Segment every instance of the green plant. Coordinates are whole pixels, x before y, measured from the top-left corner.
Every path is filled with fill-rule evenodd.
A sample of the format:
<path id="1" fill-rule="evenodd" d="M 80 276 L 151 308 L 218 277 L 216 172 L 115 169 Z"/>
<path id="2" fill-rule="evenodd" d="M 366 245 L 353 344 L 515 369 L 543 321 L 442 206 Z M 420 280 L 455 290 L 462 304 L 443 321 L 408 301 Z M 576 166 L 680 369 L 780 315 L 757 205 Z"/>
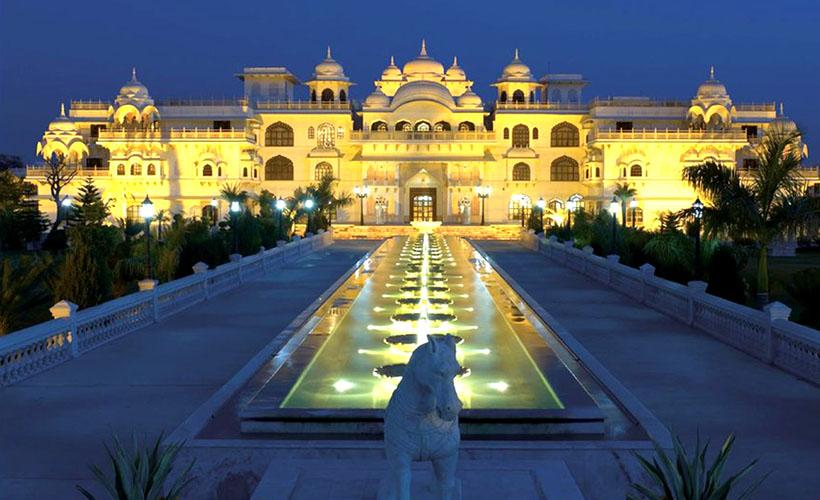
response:
<path id="1" fill-rule="evenodd" d="M 734 435 L 729 435 L 711 465 L 707 465 L 706 457 L 709 445 L 708 441 L 702 448 L 698 435 L 694 454 L 690 457 L 679 438 L 675 438 L 673 446 L 673 456 L 669 456 L 656 442 L 654 446 L 656 456 L 650 460 L 635 454 L 642 468 L 652 479 L 653 484 L 649 486 L 633 483 L 632 487 L 638 492 L 639 496 L 628 494 L 627 498 L 633 500 L 727 500 L 738 482 L 750 472 L 758 461 L 753 461 L 725 480 L 722 478 L 725 466 L 735 440 Z M 740 500 L 747 498 L 755 491 L 768 475 L 766 474 L 752 484 L 735 499 Z"/>
<path id="2" fill-rule="evenodd" d="M 194 464 L 193 461 L 174 479 L 167 491 L 165 485 L 171 475 L 175 462 L 184 443 L 177 443 L 161 446 L 163 436 L 161 434 L 152 447 L 141 445 L 133 435 L 131 450 L 126 449 L 114 435 L 112 448 L 105 444 L 111 470 L 110 476 L 94 464 L 90 467 L 97 481 L 112 498 L 122 500 L 154 500 L 177 499 L 181 497 L 183 491 L 191 482 L 190 472 Z M 80 485 L 76 485 L 77 490 L 88 499 L 95 500 L 95 496 Z"/>
<path id="3" fill-rule="evenodd" d="M 30 325 L 34 322 L 47 319 L 47 307 L 51 305 L 51 294 L 46 285 L 51 271 L 51 259 L 47 256 L 43 258 L 24 256 L 14 259 L 10 257 L 3 259 L 0 269 L 0 335 L 4 335 Z"/>
<path id="4" fill-rule="evenodd" d="M 65 262 L 59 274 L 55 288 L 55 295 L 60 300 L 65 299 L 74 302 L 81 308 L 93 306 L 111 298 L 113 286 L 113 275 L 107 257 L 116 246 L 121 234 L 117 228 L 106 226 L 78 226 L 69 230 L 70 249 L 67 253 Z"/>
<path id="5" fill-rule="evenodd" d="M 94 185 L 93 178 L 88 177 L 80 188 L 78 193 L 78 197 L 72 205 L 72 213 L 70 217 L 71 224 L 90 225 L 101 225 L 110 214 L 109 205 L 111 201 L 103 202 L 101 191 Z"/>
<path id="6" fill-rule="evenodd" d="M 791 275 L 790 282 L 786 284 L 786 289 L 791 296 L 799 303 L 802 309 L 799 315 L 800 322 L 809 326 L 816 328 L 820 328 L 820 307 L 818 307 L 818 297 L 820 297 L 820 269 L 816 268 L 808 268 Z"/>
<path id="7" fill-rule="evenodd" d="M 292 216 L 292 220 L 298 220 L 304 217 L 307 223 L 306 231 L 314 234 L 320 229 L 326 230 L 331 226 L 331 221 L 337 210 L 352 203 L 353 199 L 351 195 L 343 192 L 336 195 L 333 189 L 336 179 L 331 176 L 324 176 L 317 184 L 313 184 L 304 189 L 300 187 L 294 191 L 293 199 L 296 203 L 296 209 Z M 312 199 L 314 203 L 314 208 L 310 210 L 304 208 L 304 202 L 308 199 Z"/>
<path id="8" fill-rule="evenodd" d="M 707 261 L 706 272 L 708 284 L 707 292 L 709 293 L 740 304 L 745 304 L 746 296 L 746 283 L 742 275 L 742 271 L 746 266 L 748 257 L 743 249 L 734 247 L 727 244 L 718 244 Z"/>
<path id="9" fill-rule="evenodd" d="M 769 129 L 756 150 L 758 168 L 753 170 L 750 178 L 743 180 L 735 168 L 710 161 L 703 164 L 684 168 L 683 179 L 687 181 L 708 199 L 709 204 L 703 209 L 703 220 L 705 233 L 713 235 L 727 235 L 737 242 L 746 238 L 753 239 L 759 246 L 756 287 L 759 305 L 767 302 L 769 289 L 768 268 L 768 246 L 776 236 L 793 235 L 817 215 L 817 207 L 803 189 L 803 179 L 799 172 L 801 162 L 800 131 L 774 127 Z"/>
<path id="10" fill-rule="evenodd" d="M 649 261 L 656 269 L 656 274 L 661 277 L 684 284 L 692 278 L 694 267 L 694 245 L 691 239 L 679 231 L 656 233 L 646 244 L 643 250 Z"/>
<path id="11" fill-rule="evenodd" d="M 616 184 L 616 188 L 612 194 L 618 199 L 621 210 L 621 222 L 623 227 L 627 227 L 627 216 L 626 218 L 627 210 L 627 205 L 631 198 L 634 198 L 637 193 L 637 189 L 630 187 L 628 182 Z"/>

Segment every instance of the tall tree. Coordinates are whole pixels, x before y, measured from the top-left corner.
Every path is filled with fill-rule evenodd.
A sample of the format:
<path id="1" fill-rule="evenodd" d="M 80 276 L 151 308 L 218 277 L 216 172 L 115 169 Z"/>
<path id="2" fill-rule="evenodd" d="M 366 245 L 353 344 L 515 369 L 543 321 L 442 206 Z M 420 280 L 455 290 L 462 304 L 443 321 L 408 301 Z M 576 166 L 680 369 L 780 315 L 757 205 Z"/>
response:
<path id="1" fill-rule="evenodd" d="M 22 256 L 17 259 L 5 258 L 0 266 L 0 336 L 25 327 L 40 320 L 34 312 L 39 309 L 44 309 L 50 305 L 51 295 L 46 284 L 50 269 L 51 260 L 47 257 L 42 259 L 36 257 Z"/>
<path id="2" fill-rule="evenodd" d="M 69 236 L 71 245 L 62 268 L 55 287 L 55 299 L 60 300 L 70 300 L 82 308 L 93 306 L 111 298 L 113 287 L 113 273 L 108 261 L 108 256 L 114 251 L 121 233 L 116 228 L 109 226 L 79 226 L 69 229 Z"/>
<path id="3" fill-rule="evenodd" d="M 622 217 L 621 218 L 622 226 L 626 228 L 626 224 L 627 202 L 637 194 L 636 188 L 630 187 L 629 183 L 625 182 L 616 184 L 616 188 L 612 194 L 620 201 L 621 213 Z"/>
<path id="4" fill-rule="evenodd" d="M 78 164 L 64 155 L 54 153 L 51 157 L 45 159 L 45 165 L 46 169 L 45 180 L 49 187 L 51 197 L 56 206 L 56 217 L 51 229 L 53 231 L 58 227 L 63 218 L 63 212 L 62 207 L 63 197 L 62 193 L 66 186 L 70 184 L 76 176 L 78 172 Z"/>
<path id="5" fill-rule="evenodd" d="M 73 210 L 71 217 L 72 221 L 81 225 L 101 225 L 110 214 L 109 201 L 103 202 L 102 193 L 94 183 L 93 178 L 88 177 L 80 188 L 77 197 L 72 206 Z"/>
<path id="6" fill-rule="evenodd" d="M 759 305 L 767 304 L 769 287 L 767 254 L 769 246 L 775 237 L 791 234 L 817 212 L 814 205 L 802 186 L 803 182 L 799 171 L 801 159 L 800 134 L 798 130 L 771 128 L 762 139 L 756 151 L 758 167 L 748 178 L 742 178 L 735 169 L 715 162 L 711 162 L 684 168 L 683 179 L 687 181 L 706 198 L 707 204 L 703 211 L 704 230 L 708 234 L 716 236 L 725 235 L 735 240 L 750 239 L 758 243 L 759 250 L 757 276 L 757 301 Z"/>

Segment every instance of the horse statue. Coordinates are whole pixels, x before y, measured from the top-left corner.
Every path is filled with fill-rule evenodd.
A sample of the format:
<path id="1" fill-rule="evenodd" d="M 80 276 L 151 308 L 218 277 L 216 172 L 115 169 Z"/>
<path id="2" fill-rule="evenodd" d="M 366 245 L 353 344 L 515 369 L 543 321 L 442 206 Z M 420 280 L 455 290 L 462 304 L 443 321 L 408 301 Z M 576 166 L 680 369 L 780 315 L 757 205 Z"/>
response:
<path id="1" fill-rule="evenodd" d="M 411 488 L 411 465 L 413 461 L 432 461 L 436 480 L 435 497 L 442 500 L 460 500 L 460 484 L 455 477 L 460 439 L 458 415 L 462 407 L 453 382 L 460 368 L 456 358 L 456 339 L 449 334 L 443 337 L 429 336 L 427 343 L 418 346 L 413 352 L 398 386 L 392 395 L 386 409 L 384 421 L 384 436 L 385 450 L 390 470 L 390 474 L 379 493 L 379 500 L 409 500 Z"/>

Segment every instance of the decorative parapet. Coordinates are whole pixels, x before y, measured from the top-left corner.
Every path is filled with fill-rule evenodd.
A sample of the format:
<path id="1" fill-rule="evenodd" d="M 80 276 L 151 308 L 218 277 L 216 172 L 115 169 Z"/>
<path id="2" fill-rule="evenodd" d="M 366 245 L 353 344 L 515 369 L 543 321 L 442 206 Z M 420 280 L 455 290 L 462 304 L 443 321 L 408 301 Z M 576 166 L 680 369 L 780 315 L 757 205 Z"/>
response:
<path id="1" fill-rule="evenodd" d="M 645 305 L 703 331 L 720 340 L 757 358 L 820 385 L 820 331 L 788 321 L 790 309 L 777 302 L 768 305 L 764 311 L 746 307 L 706 293 L 707 283 L 693 280 L 685 286 L 654 276 L 654 266 L 646 264 L 637 269 L 620 264 L 614 259 L 600 257 L 559 242 L 553 237 L 547 239 L 521 230 L 520 239 L 522 245 L 543 254 L 559 263 L 584 274 L 635 299 Z"/>
<path id="2" fill-rule="evenodd" d="M 0 386 L 10 385 L 42 372 L 110 341 L 152 324 L 226 291 L 237 288 L 244 282 L 259 276 L 276 267 L 333 244 L 333 233 L 329 231 L 308 239 L 296 241 L 227 263 L 210 270 L 196 264 L 194 274 L 82 310 L 77 310 L 77 306 L 67 301 L 60 301 L 50 309 L 55 319 L 0 337 Z"/>

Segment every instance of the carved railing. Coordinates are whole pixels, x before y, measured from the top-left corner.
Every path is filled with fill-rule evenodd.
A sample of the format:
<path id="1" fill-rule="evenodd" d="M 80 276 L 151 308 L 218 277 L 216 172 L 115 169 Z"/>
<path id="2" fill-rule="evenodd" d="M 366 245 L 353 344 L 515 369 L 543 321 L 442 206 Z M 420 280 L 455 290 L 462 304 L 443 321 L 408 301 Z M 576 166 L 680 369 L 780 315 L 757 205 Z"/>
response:
<path id="1" fill-rule="evenodd" d="M 693 281 L 686 286 L 654 276 L 654 267 L 645 263 L 639 270 L 620 264 L 616 254 L 603 258 L 592 254 L 591 248 L 575 249 L 570 242 L 558 243 L 554 237 L 547 239 L 522 230 L 520 240 L 523 245 L 624 294 L 628 295 L 643 304 L 682 322 L 706 332 L 717 339 L 764 361 L 816 384 L 820 384 L 820 331 L 788 321 L 788 308 L 778 303 L 771 304 L 765 311 L 749 308 L 706 293 L 706 282 Z"/>
<path id="2" fill-rule="evenodd" d="M 200 302 L 213 298 L 226 291 L 237 288 L 244 282 L 260 277 L 270 270 L 329 245 L 333 242 L 332 232 L 322 232 L 317 235 L 280 246 L 179 279 L 162 284 L 151 290 L 138 292 L 92 307 L 77 311 L 67 317 L 55 319 L 0 337 L 0 385 L 10 385 L 74 358 L 108 342 L 182 311 Z"/>
<path id="3" fill-rule="evenodd" d="M 606 128 L 602 128 L 592 132 L 590 142 L 593 140 L 661 140 L 696 141 L 715 140 L 719 141 L 728 140 L 738 141 L 736 140 L 748 141 L 746 130 L 702 130 L 680 129 L 644 129 L 622 130 Z"/>
<path id="4" fill-rule="evenodd" d="M 445 131 L 437 132 L 433 131 L 429 132 L 411 131 L 355 131 L 350 134 L 350 141 L 408 141 L 429 142 L 444 141 L 448 142 L 461 141 L 465 142 L 488 141 L 495 141 L 496 137 L 495 132 L 491 131 Z"/>

